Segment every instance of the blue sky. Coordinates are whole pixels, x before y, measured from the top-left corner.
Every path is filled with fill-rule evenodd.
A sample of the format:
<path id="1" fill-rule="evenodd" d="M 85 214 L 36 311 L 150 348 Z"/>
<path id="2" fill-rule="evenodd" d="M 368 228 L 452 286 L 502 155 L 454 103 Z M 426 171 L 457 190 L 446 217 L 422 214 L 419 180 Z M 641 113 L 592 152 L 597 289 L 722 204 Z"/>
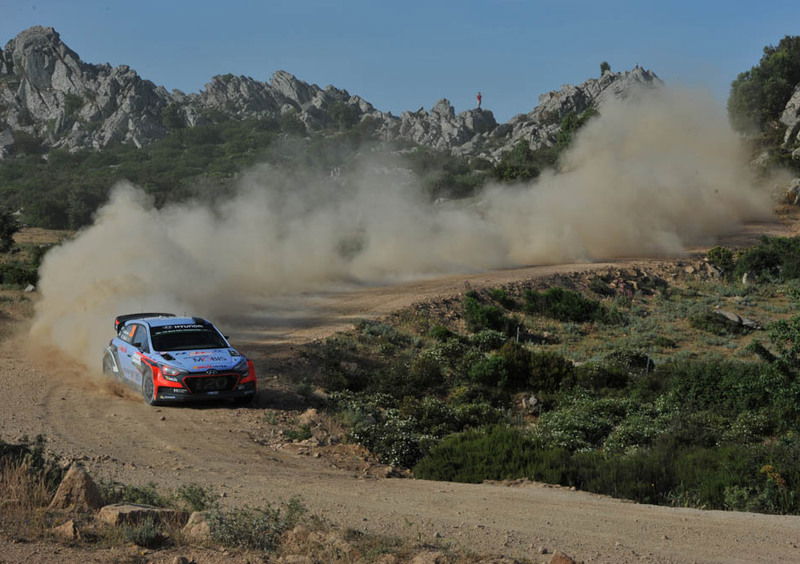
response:
<path id="1" fill-rule="evenodd" d="M 667 82 L 708 89 L 723 104 L 735 75 L 757 63 L 765 44 L 776 44 L 784 35 L 800 34 L 800 1 L 736 2 L 718 0 L 672 1 L 584 1 L 462 0 L 449 2 L 406 0 L 401 2 L 302 0 L 162 0 L 110 1 L 88 0 L 0 0 L 0 45 L 31 25 L 53 26 L 85 62 L 127 64 L 155 83 L 189 92 L 199 91 L 212 75 L 232 72 L 267 81 L 273 72 L 282 68 L 309 82 L 340 87 L 394 113 L 430 106 L 446 96 L 460 112 L 474 105 L 476 91 L 482 91 L 484 108 L 492 109 L 500 122 L 533 108 L 540 94 L 599 74 L 599 62 L 607 60 L 614 70 L 626 70 L 638 64 L 654 71 Z"/>

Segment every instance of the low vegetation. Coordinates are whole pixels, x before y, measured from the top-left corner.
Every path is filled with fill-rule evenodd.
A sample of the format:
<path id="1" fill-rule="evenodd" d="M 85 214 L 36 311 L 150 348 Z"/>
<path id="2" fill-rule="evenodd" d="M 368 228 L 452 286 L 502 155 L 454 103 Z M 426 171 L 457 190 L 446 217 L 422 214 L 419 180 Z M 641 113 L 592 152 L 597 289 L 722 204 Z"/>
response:
<path id="1" fill-rule="evenodd" d="M 799 515 L 800 454 L 800 316 L 791 317 L 800 293 L 800 239 L 764 238 L 757 246 L 737 252 L 717 247 L 707 255 L 708 266 L 655 274 L 642 271 L 597 273 L 558 279 L 558 285 L 519 285 L 466 292 L 459 301 L 417 306 L 383 321 L 360 322 L 353 332 L 333 336 L 309 353 L 323 368 L 315 384 L 331 391 L 328 408 L 349 431 L 350 439 L 367 447 L 385 463 L 412 469 L 419 478 L 473 482 L 528 478 L 650 503 Z M 760 321 L 766 330 L 736 322 L 737 315 L 719 315 L 721 309 Z"/>

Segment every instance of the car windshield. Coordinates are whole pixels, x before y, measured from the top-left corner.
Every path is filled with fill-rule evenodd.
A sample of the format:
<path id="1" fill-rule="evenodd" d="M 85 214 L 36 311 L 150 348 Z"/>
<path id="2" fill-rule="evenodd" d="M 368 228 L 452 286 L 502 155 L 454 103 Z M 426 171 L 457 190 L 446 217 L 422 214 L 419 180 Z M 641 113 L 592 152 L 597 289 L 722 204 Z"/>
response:
<path id="1" fill-rule="evenodd" d="M 159 351 L 171 351 L 204 349 L 227 348 L 228 345 L 217 331 L 206 325 L 177 325 L 151 328 L 151 337 L 154 350 Z"/>

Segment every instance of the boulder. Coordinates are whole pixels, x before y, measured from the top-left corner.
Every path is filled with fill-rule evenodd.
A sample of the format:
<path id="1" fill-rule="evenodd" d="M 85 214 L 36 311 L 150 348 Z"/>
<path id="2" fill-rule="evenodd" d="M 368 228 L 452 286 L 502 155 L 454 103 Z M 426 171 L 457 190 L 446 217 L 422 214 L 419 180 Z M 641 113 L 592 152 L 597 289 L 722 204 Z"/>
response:
<path id="1" fill-rule="evenodd" d="M 410 564 L 444 564 L 449 561 L 449 560 L 446 554 L 440 551 L 425 551 L 417 554 L 410 562 Z"/>
<path id="2" fill-rule="evenodd" d="M 165 524 L 176 524 L 183 527 L 187 522 L 189 518 L 189 514 L 183 511 L 156 507 L 147 505 L 133 504 L 113 504 L 102 507 L 98 514 L 98 519 L 111 525 L 116 526 L 141 523 L 144 520 L 150 518 L 157 522 Z"/>
<path id="3" fill-rule="evenodd" d="M 76 540 L 80 538 L 80 533 L 74 521 L 69 519 L 68 521 L 58 526 L 52 528 L 51 531 L 57 537 L 67 540 Z"/>
<path id="4" fill-rule="evenodd" d="M 88 512 L 100 508 L 103 504 L 102 496 L 97 486 L 84 468 L 77 463 L 73 463 L 62 480 L 48 508 L 49 510 L 73 512 Z"/>
<path id="5" fill-rule="evenodd" d="M 557 550 L 553 555 L 550 560 L 550 564 L 576 564 L 576 560 L 566 554 L 562 552 Z"/>
<path id="6" fill-rule="evenodd" d="M 784 136 L 784 144 L 787 148 L 800 141 L 800 83 L 795 88 L 793 94 L 788 101 L 779 119 L 782 124 L 786 126 L 786 130 Z"/>
<path id="7" fill-rule="evenodd" d="M 186 524 L 182 529 L 182 533 L 185 538 L 191 542 L 200 543 L 211 541 L 211 529 L 207 518 L 208 512 L 192 512 Z"/>
<path id="8" fill-rule="evenodd" d="M 786 191 L 786 202 L 795 205 L 800 205 L 800 177 L 792 179 L 792 180 L 789 184 Z"/>

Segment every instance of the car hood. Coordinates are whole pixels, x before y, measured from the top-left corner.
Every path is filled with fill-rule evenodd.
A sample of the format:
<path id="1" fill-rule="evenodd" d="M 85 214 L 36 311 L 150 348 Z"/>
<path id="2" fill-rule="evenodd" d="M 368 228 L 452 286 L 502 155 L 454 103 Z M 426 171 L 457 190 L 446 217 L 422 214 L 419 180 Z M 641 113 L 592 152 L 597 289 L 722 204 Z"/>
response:
<path id="1" fill-rule="evenodd" d="M 216 370 L 221 371 L 230 370 L 244 359 L 235 349 L 199 349 L 188 351 L 173 351 L 160 353 L 155 357 L 163 363 L 188 372 L 204 372 L 208 370 Z"/>

